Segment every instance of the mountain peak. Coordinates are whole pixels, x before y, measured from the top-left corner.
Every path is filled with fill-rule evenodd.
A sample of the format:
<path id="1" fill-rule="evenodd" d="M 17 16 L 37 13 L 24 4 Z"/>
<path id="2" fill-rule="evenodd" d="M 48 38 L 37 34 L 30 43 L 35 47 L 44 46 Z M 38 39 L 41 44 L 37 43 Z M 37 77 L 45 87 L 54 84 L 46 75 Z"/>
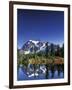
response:
<path id="1" fill-rule="evenodd" d="M 35 44 L 36 44 L 40 41 L 36 40 L 29 40 L 29 41 L 34 43 Z"/>

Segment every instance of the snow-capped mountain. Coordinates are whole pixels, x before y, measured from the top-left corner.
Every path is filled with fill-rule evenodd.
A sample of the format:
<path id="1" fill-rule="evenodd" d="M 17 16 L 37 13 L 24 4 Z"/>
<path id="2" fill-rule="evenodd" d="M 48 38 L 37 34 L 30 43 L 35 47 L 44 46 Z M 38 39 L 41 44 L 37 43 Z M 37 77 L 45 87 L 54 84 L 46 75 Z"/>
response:
<path id="1" fill-rule="evenodd" d="M 22 47 L 20 51 L 22 53 L 26 54 L 33 53 L 37 53 L 41 51 L 45 51 L 46 47 L 45 43 L 46 45 L 46 42 L 39 41 L 35 40 L 30 40 L 26 42 Z M 50 51 L 50 45 L 52 44 L 48 43 L 49 49 Z"/>
<path id="2" fill-rule="evenodd" d="M 32 53 L 36 52 L 36 53 L 40 51 L 45 50 L 45 42 L 43 42 L 35 40 L 30 40 L 26 42 L 21 49 L 21 52 L 24 52 L 26 54 Z"/>

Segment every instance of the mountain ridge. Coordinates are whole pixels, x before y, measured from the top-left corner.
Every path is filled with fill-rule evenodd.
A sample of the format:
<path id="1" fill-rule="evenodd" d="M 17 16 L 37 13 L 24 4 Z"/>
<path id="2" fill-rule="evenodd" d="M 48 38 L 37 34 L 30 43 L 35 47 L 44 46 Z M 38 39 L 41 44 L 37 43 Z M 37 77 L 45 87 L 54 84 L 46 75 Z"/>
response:
<path id="1" fill-rule="evenodd" d="M 29 41 L 25 42 L 20 50 L 20 52 L 26 54 L 33 53 L 37 53 L 41 51 L 45 51 L 46 47 L 46 45 L 45 45 L 47 42 L 43 42 L 38 40 L 27 40 Z M 48 41 L 49 52 L 51 48 L 51 44 L 55 45 L 54 46 L 55 51 L 57 49 L 57 45 L 56 45 L 52 43 L 49 42 Z"/>

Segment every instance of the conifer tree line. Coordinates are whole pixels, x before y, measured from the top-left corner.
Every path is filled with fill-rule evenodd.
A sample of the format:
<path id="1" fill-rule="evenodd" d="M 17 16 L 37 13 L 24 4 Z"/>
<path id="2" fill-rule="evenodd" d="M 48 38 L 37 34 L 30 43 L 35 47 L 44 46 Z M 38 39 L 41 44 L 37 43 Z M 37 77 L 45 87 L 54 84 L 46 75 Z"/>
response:
<path id="1" fill-rule="evenodd" d="M 51 46 L 51 50 L 49 52 L 48 41 L 46 44 L 46 57 L 47 55 L 54 56 L 59 56 L 64 58 L 64 43 L 62 46 L 61 48 L 58 44 L 57 46 L 57 50 L 55 52 L 54 44 L 52 42 Z"/>

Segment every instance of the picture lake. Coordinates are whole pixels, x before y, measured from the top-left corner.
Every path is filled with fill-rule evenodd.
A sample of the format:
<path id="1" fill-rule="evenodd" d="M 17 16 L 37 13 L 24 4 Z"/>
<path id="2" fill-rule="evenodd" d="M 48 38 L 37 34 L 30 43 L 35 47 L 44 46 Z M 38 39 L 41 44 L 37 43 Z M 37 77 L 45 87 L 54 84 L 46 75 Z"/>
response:
<path id="1" fill-rule="evenodd" d="M 17 72 L 17 80 L 20 80 L 18 81 L 23 80 L 37 80 L 50 79 L 57 79 L 64 78 L 64 71 L 63 71 L 61 66 L 60 70 L 58 70 L 57 66 L 54 66 L 54 70 L 51 69 L 50 68 L 46 74 L 46 69 L 45 65 L 37 66 L 35 70 L 35 72 L 33 66 L 34 65 L 29 65 L 27 69 L 25 68 L 21 65 L 18 69 Z M 47 78 L 46 79 L 46 77 L 47 77 Z"/>

